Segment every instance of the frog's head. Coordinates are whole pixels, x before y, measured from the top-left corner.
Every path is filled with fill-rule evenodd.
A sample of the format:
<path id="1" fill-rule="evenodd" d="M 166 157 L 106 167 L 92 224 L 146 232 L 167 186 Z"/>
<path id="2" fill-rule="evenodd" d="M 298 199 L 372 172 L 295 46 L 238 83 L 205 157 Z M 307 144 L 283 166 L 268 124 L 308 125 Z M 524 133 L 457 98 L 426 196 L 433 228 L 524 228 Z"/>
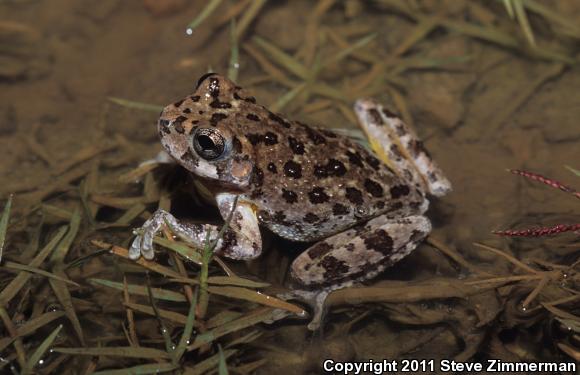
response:
<path id="1" fill-rule="evenodd" d="M 250 154 L 251 150 L 242 137 L 238 137 L 235 121 L 237 111 L 240 104 L 238 93 L 243 91 L 227 78 L 211 73 L 201 77 L 193 94 L 164 108 L 158 122 L 159 135 L 165 150 L 185 168 L 197 176 L 215 182 L 217 186 L 243 190 L 249 186 L 253 165 Z"/>

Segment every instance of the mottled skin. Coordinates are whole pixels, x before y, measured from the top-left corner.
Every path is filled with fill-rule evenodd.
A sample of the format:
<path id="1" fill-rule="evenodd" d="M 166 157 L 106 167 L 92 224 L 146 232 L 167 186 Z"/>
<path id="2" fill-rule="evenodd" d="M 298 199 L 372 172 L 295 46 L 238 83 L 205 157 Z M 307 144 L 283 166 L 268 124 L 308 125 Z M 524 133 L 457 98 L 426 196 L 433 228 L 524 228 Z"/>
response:
<path id="1" fill-rule="evenodd" d="M 355 109 L 376 153 L 371 152 L 349 138 L 295 121 L 289 121 L 260 105 L 244 90 L 222 76 L 211 74 L 201 78 L 194 94 L 166 107 L 161 114 L 158 125 L 161 142 L 168 154 L 197 178 L 215 197 L 223 217 L 227 217 L 237 199 L 230 229 L 218 244 L 217 252 L 235 259 L 251 259 L 261 253 L 261 239 L 258 226 L 264 226 L 282 237 L 297 241 L 319 241 L 297 258 L 292 265 L 292 274 L 299 283 L 312 289 L 336 289 L 353 280 L 368 279 L 411 252 L 430 231 L 430 222 L 422 215 L 428 207 L 425 190 L 440 196 L 451 190 L 449 184 L 414 134 L 395 116 L 371 100 L 358 101 Z M 183 225 L 165 211 L 158 211 L 144 226 L 144 232 L 135 238 L 130 255 L 136 260 L 142 253 L 147 259 L 154 256 L 151 239 L 165 221 L 175 233 L 196 244 L 202 243 L 207 229 L 217 229 L 210 225 Z"/>

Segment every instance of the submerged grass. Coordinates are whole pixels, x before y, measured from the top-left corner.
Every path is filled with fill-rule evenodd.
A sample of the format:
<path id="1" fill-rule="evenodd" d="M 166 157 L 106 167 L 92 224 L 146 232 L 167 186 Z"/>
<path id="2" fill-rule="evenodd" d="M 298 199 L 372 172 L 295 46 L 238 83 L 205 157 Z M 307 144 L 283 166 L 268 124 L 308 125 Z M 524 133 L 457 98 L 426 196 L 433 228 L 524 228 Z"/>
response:
<path id="1" fill-rule="evenodd" d="M 156 261 L 129 261 L 127 248 L 130 232 L 126 226 L 137 226 L 150 215 L 151 205 L 170 209 L 169 194 L 158 181 L 159 163 L 145 163 L 131 171 L 118 174 L 116 161 L 126 152 L 127 142 L 119 139 L 103 147 L 96 144 L 78 152 L 59 165 L 33 138 L 25 142 L 55 172 L 53 181 L 37 182 L 35 186 L 20 186 L 34 203 L 34 211 L 23 214 L 35 229 L 34 238 L 16 256 L 11 250 L 26 233 L 13 223 L 10 196 L 0 219 L 0 257 L 3 279 L 0 294 L 0 314 L 7 333 L 0 340 L 0 350 L 7 362 L 0 363 L 0 371 L 10 364 L 15 372 L 27 373 L 76 368 L 93 374 L 164 373 L 200 374 L 208 372 L 228 374 L 227 362 L 235 373 L 252 373 L 266 361 L 244 356 L 247 347 L 260 337 L 259 323 L 275 321 L 285 314 L 303 314 L 302 308 L 262 292 L 271 284 L 237 276 L 213 251 L 227 229 L 234 209 L 218 232 L 200 250 L 168 234 L 154 238 L 154 244 L 168 250 L 169 261 L 161 254 Z M 534 29 L 528 15 L 531 11 L 562 29 L 555 32 L 578 39 L 578 26 L 536 1 L 503 0 L 508 17 L 516 21 L 528 43 L 522 43 L 498 14 L 494 22 L 428 14 L 404 1 L 374 1 L 417 23 L 389 54 L 381 53 L 376 31 L 353 17 L 351 25 L 323 25 L 323 19 L 337 1 L 319 1 L 310 15 L 299 47 L 294 52 L 277 44 L 274 37 L 256 35 L 251 25 L 265 8 L 266 1 L 241 0 L 220 15 L 216 25 L 230 25 L 230 55 L 228 77 L 237 80 L 241 49 L 263 71 L 248 81 L 278 84 L 286 90 L 270 108 L 275 111 L 305 104 L 305 112 L 312 113 L 334 109 L 352 124 L 356 121 L 348 105 L 356 97 L 388 91 L 400 114 L 410 124 L 413 120 L 404 89 L 407 73 L 457 67 L 474 57 L 466 56 L 439 59 L 415 53 L 439 29 L 524 53 L 529 58 L 554 62 L 490 120 L 489 133 L 493 134 L 545 83 L 579 61 L 560 45 L 544 47 L 546 37 Z M 571 286 L 578 282 L 576 267 L 538 262 L 524 263 L 507 252 L 484 245 L 475 246 L 510 264 L 511 274 L 473 264 L 458 251 L 432 237 L 428 240 L 454 268 L 470 273 L 468 278 L 434 278 L 421 282 L 388 282 L 378 286 L 343 289 L 330 295 L 329 306 L 372 304 L 388 311 L 391 320 L 404 324 L 429 327 L 442 323 L 453 325 L 465 348 L 461 358 L 470 359 L 485 337 L 497 346 L 496 337 L 482 329 L 500 314 L 495 294 L 509 302 L 515 300 L 519 309 L 501 312 L 503 321 L 516 325 L 528 318 L 517 315 L 517 311 L 543 312 L 577 333 L 580 323 L 577 314 L 578 292 Z M 188 26 L 191 32 L 210 19 L 225 2 L 211 0 Z M 158 113 L 162 106 L 112 97 L 108 100 L 126 108 Z M 363 72 L 336 85 L 333 72 L 362 64 Z M 458 301 L 451 315 L 423 305 L 446 300 Z M 578 350 L 565 341 L 555 343 L 565 355 L 579 359 Z M 345 325 L 346 333 L 369 314 L 365 312 Z M 141 178 L 145 181 L 141 192 L 128 185 Z M 476 15 L 480 6 L 470 2 L 465 6 Z M 16 320 L 32 311 L 28 320 L 18 326 Z M 36 212 L 45 214 L 39 225 L 34 221 Z M 41 360 L 50 364 L 43 369 L 37 366 Z M 472 325 L 474 313 L 480 320 Z M 6 237 L 9 230 L 19 235 Z M 102 357 L 118 358 L 116 363 Z M 577 176 L 580 172 L 568 166 Z"/>

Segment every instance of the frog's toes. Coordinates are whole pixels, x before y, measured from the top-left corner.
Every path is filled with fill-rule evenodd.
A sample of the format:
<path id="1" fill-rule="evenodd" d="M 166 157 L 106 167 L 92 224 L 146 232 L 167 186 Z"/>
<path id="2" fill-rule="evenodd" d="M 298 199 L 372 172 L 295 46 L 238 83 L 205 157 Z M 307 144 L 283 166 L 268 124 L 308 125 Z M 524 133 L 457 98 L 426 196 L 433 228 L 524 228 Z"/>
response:
<path id="1" fill-rule="evenodd" d="M 326 308 L 325 303 L 328 296 L 335 288 L 325 288 L 318 290 L 310 290 L 296 289 L 276 296 L 285 300 L 290 300 L 295 299 L 301 301 L 311 307 L 313 311 L 308 325 L 307 326 L 309 330 L 314 331 L 320 328 L 327 309 Z M 300 318 L 306 318 L 310 317 L 305 315 Z"/>

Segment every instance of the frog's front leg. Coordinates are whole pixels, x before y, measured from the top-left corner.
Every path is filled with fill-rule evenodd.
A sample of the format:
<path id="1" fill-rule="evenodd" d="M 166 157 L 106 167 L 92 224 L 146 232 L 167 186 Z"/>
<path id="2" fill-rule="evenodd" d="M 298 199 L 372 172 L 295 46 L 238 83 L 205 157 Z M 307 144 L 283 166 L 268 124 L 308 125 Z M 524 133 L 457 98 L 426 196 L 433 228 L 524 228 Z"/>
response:
<path id="1" fill-rule="evenodd" d="M 431 229 L 430 221 L 424 216 L 417 215 L 400 218 L 392 218 L 384 215 L 375 218 L 366 223 L 337 234 L 313 245 L 297 257 L 292 264 L 291 271 L 293 278 L 306 287 L 307 290 L 292 292 L 300 298 L 307 299 L 309 303 L 314 305 L 314 318 L 309 325 L 309 329 L 314 329 L 318 326 L 326 296 L 333 290 L 339 289 L 350 285 L 354 282 L 370 279 L 411 253 L 414 248 L 428 235 Z"/>
<path id="2" fill-rule="evenodd" d="M 154 259 L 153 239 L 155 235 L 161 228 L 163 224 L 167 225 L 172 232 L 184 240 L 199 248 L 204 246 L 208 233 L 210 234 L 210 241 L 215 241 L 221 227 L 209 224 L 181 223 L 171 214 L 163 210 L 157 210 L 144 224 L 137 234 L 131 246 L 129 253 L 129 259 L 138 259 L 142 254 L 145 259 Z M 260 255 L 262 249 L 260 232 L 256 215 L 252 206 L 243 200 L 239 200 L 236 205 L 227 229 L 217 244 L 215 250 L 216 254 L 224 255 L 232 259 L 252 259 Z M 216 199 L 221 214 L 225 221 L 229 217 L 237 195 L 227 193 L 217 194 Z"/>

